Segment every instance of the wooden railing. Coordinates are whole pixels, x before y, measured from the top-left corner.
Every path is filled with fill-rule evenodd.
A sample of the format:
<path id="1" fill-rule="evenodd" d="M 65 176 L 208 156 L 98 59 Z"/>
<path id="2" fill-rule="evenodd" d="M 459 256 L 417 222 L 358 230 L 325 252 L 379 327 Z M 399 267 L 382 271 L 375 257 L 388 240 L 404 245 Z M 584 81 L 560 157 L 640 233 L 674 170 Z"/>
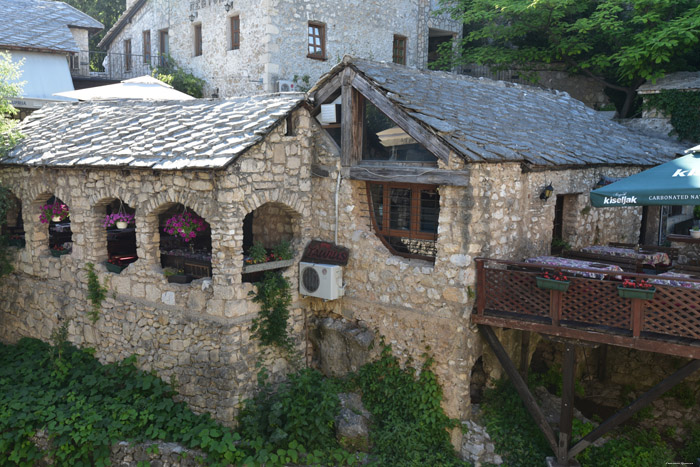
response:
<path id="1" fill-rule="evenodd" d="M 537 288 L 536 278 L 544 270 L 558 269 L 548 265 L 478 258 L 476 262 L 477 272 L 477 299 L 472 321 L 479 324 L 533 331 L 556 336 L 621 346 L 691 358 L 700 358 L 700 290 L 692 288 L 657 285 L 653 298 L 648 300 L 620 297 L 617 290 L 622 278 L 655 279 L 659 276 L 624 272 L 608 272 L 599 270 L 565 267 L 564 272 L 569 276 L 570 284 L 566 292 Z M 573 276 L 577 272 L 607 273 L 604 280 Z M 700 282 L 700 279 L 684 278 L 682 282 Z"/>

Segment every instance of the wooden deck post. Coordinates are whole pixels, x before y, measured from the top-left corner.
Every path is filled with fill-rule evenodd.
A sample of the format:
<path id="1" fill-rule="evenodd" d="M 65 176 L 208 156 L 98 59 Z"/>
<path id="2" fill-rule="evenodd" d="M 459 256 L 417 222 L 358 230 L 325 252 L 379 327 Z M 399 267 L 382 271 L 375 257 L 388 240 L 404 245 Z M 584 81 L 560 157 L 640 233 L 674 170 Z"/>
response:
<path id="1" fill-rule="evenodd" d="M 643 313 L 646 300 L 635 298 L 631 298 L 631 325 L 633 337 L 637 338 L 640 337 L 643 324 Z"/>
<path id="2" fill-rule="evenodd" d="M 484 259 L 476 259 L 476 281 L 477 295 L 476 299 L 477 309 L 477 315 L 483 316 L 485 307 L 486 300 L 485 281 L 485 274 Z"/>
<path id="3" fill-rule="evenodd" d="M 557 453 L 557 462 L 561 465 L 567 465 L 568 461 L 568 450 L 571 439 L 573 419 L 575 388 L 575 377 L 576 347 L 568 341 L 565 345 L 564 365 L 562 379 L 562 395 L 560 412 L 559 435 L 559 443 Z"/>

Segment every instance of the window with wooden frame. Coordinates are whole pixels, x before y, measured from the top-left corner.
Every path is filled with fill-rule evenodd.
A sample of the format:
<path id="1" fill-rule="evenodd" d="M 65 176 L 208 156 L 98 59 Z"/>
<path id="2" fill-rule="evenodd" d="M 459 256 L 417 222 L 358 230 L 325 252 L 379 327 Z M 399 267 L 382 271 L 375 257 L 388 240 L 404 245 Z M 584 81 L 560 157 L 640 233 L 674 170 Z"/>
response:
<path id="1" fill-rule="evenodd" d="M 132 67 L 132 58 L 131 39 L 128 39 L 124 40 L 124 63 L 125 71 L 131 71 Z"/>
<path id="2" fill-rule="evenodd" d="M 425 185 L 401 183 L 367 182 L 368 201 L 373 225 L 377 235 L 392 253 L 399 256 L 429 260 L 434 261 L 436 254 L 437 235 L 440 203 L 439 198 L 438 187 L 434 185 Z"/>
<path id="3" fill-rule="evenodd" d="M 230 17 L 231 45 L 231 50 L 238 50 L 240 47 L 241 32 L 240 27 L 240 16 L 237 15 Z"/>
<path id="4" fill-rule="evenodd" d="M 310 58 L 324 60 L 326 59 L 325 28 L 325 24 L 314 22 L 308 22 L 308 53 L 307 57 Z"/>
<path id="5" fill-rule="evenodd" d="M 151 58 L 151 35 L 149 30 L 145 30 L 147 31 L 143 31 L 143 62 L 146 64 L 150 64 Z"/>
<path id="6" fill-rule="evenodd" d="M 393 46 L 392 61 L 397 64 L 406 65 L 406 51 L 407 37 L 399 35 L 393 35 Z"/>
<path id="7" fill-rule="evenodd" d="M 202 24 L 194 24 L 194 56 L 202 56 Z"/>

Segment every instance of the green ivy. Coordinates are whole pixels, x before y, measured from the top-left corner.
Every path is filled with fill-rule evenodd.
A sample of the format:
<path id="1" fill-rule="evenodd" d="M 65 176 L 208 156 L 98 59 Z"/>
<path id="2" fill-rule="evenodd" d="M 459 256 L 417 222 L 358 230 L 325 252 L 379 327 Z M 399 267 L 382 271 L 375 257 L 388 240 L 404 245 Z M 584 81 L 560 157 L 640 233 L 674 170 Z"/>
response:
<path id="1" fill-rule="evenodd" d="M 105 286 L 101 284 L 97 275 L 94 270 L 94 263 L 86 263 L 86 269 L 88 277 L 88 298 L 91 303 L 91 309 L 88 313 L 90 320 L 95 324 L 99 319 L 101 306 L 106 296 L 108 290 Z"/>
<path id="2" fill-rule="evenodd" d="M 183 70 L 175 61 L 171 56 L 165 56 L 160 58 L 161 64 L 152 71 L 152 76 L 166 83 L 171 85 L 177 90 L 185 93 L 196 98 L 202 98 L 205 81 Z"/>
<path id="3" fill-rule="evenodd" d="M 268 346 L 276 346 L 285 351 L 291 352 L 293 345 L 293 341 L 287 330 L 287 323 L 289 316 L 289 307 L 292 301 L 290 283 L 277 271 L 266 271 L 262 281 L 255 284 L 257 292 L 251 292 L 253 302 L 260 304 L 260 310 L 252 325 L 253 337 L 259 339 L 262 344 Z"/>
<path id="4" fill-rule="evenodd" d="M 674 129 L 674 131 L 682 140 L 695 141 L 700 141 L 700 92 L 686 92 L 678 90 L 663 90 L 659 93 L 646 96 L 644 105 L 646 109 L 657 109 L 662 111 L 665 115 L 670 116 L 670 122 Z"/>

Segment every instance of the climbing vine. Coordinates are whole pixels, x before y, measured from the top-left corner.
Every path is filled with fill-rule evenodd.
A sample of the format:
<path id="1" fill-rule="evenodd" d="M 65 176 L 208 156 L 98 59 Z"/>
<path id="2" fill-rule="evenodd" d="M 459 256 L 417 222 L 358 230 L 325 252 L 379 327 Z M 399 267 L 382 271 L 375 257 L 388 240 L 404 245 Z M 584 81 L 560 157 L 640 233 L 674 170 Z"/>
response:
<path id="1" fill-rule="evenodd" d="M 644 105 L 646 109 L 656 109 L 662 111 L 665 115 L 670 116 L 670 122 L 674 129 L 674 131 L 682 140 L 696 141 L 700 141 L 700 92 L 686 92 L 678 90 L 662 90 L 660 93 L 647 96 Z"/>
<path id="2" fill-rule="evenodd" d="M 257 292 L 251 292 L 253 302 L 260 304 L 260 310 L 258 315 L 253 321 L 252 331 L 254 337 L 259 339 L 264 346 L 276 346 L 285 351 L 292 351 L 293 341 L 287 330 L 287 321 L 289 317 L 289 307 L 291 303 L 291 286 L 287 280 L 280 272 L 268 271 L 264 276 L 262 281 L 255 284 Z"/>
<path id="3" fill-rule="evenodd" d="M 88 298 L 92 305 L 91 309 L 88 313 L 90 320 L 95 324 L 99 319 L 99 314 L 102 303 L 106 297 L 107 292 L 107 288 L 101 284 L 97 275 L 94 270 L 94 263 L 87 263 L 86 268 L 88 276 Z"/>

